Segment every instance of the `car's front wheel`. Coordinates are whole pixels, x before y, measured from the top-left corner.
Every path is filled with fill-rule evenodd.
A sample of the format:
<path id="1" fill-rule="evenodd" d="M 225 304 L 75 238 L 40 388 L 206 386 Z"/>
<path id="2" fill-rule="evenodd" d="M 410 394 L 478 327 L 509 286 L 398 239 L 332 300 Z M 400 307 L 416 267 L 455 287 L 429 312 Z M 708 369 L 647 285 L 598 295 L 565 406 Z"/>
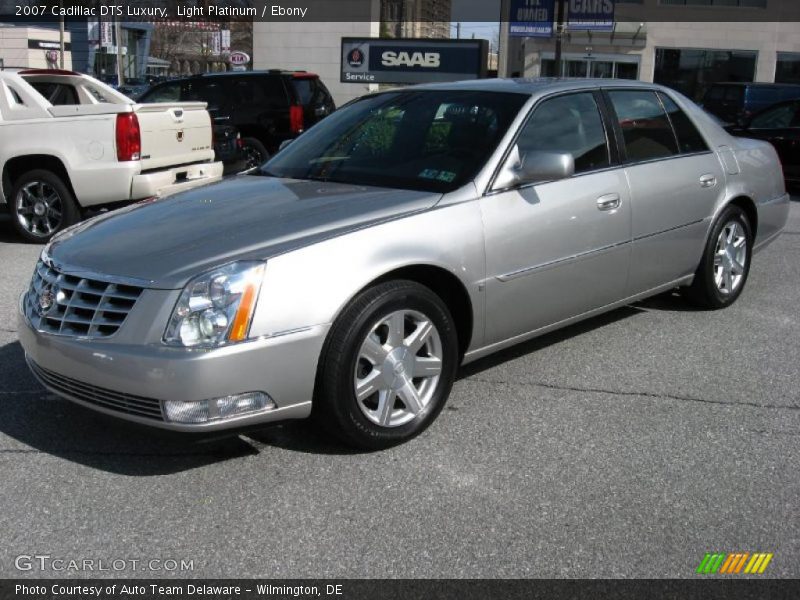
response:
<path id="1" fill-rule="evenodd" d="M 347 444 L 366 449 L 385 448 L 408 440 L 422 432 L 437 416 L 442 409 L 450 392 L 458 364 L 458 342 L 454 322 L 446 306 L 438 296 L 428 288 L 411 281 L 393 281 L 374 286 L 356 297 L 334 323 L 322 354 L 316 383 L 313 414 L 325 428 Z"/>
<path id="2" fill-rule="evenodd" d="M 731 205 L 724 209 L 716 221 L 707 242 L 703 257 L 695 275 L 692 285 L 686 289 L 686 296 L 692 303 L 703 308 L 714 309 L 723 308 L 733 303 L 743 291 L 749 273 L 753 241 L 751 226 L 745 213 L 739 206 Z"/>

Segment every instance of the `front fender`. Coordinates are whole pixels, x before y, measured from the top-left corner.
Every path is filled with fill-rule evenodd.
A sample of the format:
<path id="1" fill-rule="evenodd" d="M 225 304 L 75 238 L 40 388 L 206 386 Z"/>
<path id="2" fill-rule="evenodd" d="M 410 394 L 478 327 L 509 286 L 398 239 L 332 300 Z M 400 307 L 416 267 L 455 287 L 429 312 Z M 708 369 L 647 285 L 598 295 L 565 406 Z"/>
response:
<path id="1" fill-rule="evenodd" d="M 460 280 L 468 292 L 473 308 L 473 332 L 471 346 L 478 347 L 483 343 L 484 300 L 482 286 L 485 276 L 483 229 L 477 200 L 439 207 L 427 211 L 353 232 L 269 259 L 251 330 L 251 336 L 272 336 L 318 325 L 331 324 L 352 299 L 373 281 L 396 269 L 418 265 L 429 265 L 447 270 Z"/>

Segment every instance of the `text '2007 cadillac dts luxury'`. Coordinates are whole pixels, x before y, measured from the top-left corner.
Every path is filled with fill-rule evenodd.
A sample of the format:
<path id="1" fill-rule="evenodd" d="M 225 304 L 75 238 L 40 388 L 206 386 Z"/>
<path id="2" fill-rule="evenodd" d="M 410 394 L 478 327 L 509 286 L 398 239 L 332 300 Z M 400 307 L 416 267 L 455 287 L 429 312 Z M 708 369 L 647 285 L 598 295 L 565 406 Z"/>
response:
<path id="1" fill-rule="evenodd" d="M 209 431 L 313 416 L 348 444 L 382 448 L 409 439 L 426 428 L 443 408 L 459 365 L 543 333 L 648 296 L 679 287 L 696 306 L 721 309 L 735 301 L 745 286 L 753 254 L 774 239 L 786 224 L 789 206 L 778 156 L 768 143 L 730 136 L 690 100 L 664 87 L 627 81 L 489 80 L 413 87 L 366 96 L 341 109 L 292 142 L 254 174 L 103 215 L 59 234 L 43 251 L 28 291 L 20 298 L 21 340 L 31 369 L 49 390 L 90 408 L 144 424 L 177 430 Z"/>

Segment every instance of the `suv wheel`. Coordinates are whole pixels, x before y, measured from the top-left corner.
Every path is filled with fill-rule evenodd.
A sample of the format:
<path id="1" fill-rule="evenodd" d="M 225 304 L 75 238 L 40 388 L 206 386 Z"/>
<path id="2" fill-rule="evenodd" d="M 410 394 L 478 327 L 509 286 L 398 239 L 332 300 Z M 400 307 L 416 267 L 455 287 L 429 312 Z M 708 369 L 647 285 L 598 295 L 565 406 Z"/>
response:
<path id="1" fill-rule="evenodd" d="M 44 170 L 33 170 L 24 174 L 16 180 L 12 189 L 10 207 L 13 217 L 12 221 L 19 234 L 28 242 L 39 243 L 47 242 L 59 231 L 79 220 L 79 211 L 71 192 L 61 179 L 52 172 Z"/>
<path id="2" fill-rule="evenodd" d="M 250 137 L 242 138 L 242 149 L 245 159 L 245 171 L 259 167 L 267 161 L 270 157 L 266 148 L 258 139 Z"/>

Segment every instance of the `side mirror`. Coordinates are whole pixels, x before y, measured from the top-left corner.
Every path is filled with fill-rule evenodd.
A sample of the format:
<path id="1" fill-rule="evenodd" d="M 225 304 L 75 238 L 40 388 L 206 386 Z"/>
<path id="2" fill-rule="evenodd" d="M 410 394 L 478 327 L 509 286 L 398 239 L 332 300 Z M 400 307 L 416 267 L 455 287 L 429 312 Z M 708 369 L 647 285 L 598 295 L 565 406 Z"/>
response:
<path id="1" fill-rule="evenodd" d="M 567 153 L 544 151 L 528 151 L 521 155 L 519 147 L 515 146 L 509 155 L 495 183 L 495 189 L 502 189 L 530 183 L 554 181 L 567 178 L 573 175 L 575 171 L 574 158 L 571 153 Z"/>
<path id="2" fill-rule="evenodd" d="M 278 151 L 280 151 L 282 150 L 290 144 L 293 140 L 294 139 L 287 139 L 283 141 L 282 141 L 279 146 Z"/>

